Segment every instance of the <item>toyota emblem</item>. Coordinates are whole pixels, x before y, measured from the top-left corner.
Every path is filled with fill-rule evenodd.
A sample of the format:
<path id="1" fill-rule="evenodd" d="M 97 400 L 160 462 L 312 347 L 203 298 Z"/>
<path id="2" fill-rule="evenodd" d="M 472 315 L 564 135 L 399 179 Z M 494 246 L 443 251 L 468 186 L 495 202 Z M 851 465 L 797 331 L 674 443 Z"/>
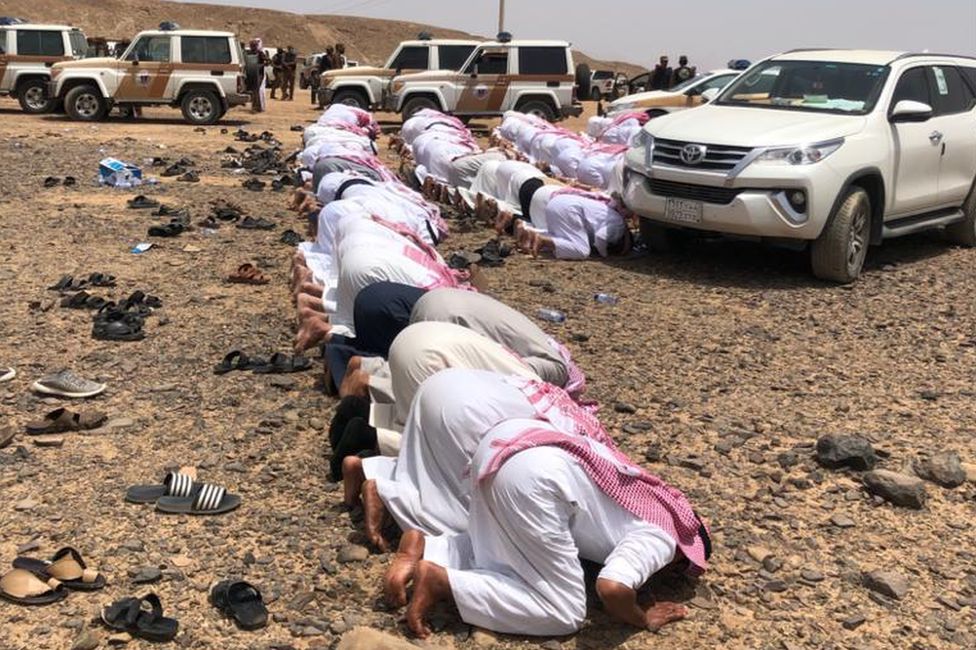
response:
<path id="1" fill-rule="evenodd" d="M 703 161 L 707 153 L 707 149 L 705 145 L 693 144 L 687 144 L 681 149 L 680 156 L 681 160 L 687 165 L 698 165 Z"/>

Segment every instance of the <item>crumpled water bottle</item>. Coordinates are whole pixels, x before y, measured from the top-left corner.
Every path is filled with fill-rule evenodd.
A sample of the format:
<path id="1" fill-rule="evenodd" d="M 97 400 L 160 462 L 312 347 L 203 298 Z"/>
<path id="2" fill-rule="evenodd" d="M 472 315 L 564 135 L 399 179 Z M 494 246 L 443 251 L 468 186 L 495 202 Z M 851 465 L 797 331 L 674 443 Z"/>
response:
<path id="1" fill-rule="evenodd" d="M 594 299 L 598 304 L 609 305 L 614 305 L 618 304 L 619 300 L 617 297 L 611 294 L 603 293 L 598 293 L 594 295 Z"/>
<path id="2" fill-rule="evenodd" d="M 562 312 L 557 310 L 544 308 L 537 311 L 537 316 L 542 320 L 553 323 L 562 323 L 566 321 L 566 315 Z"/>

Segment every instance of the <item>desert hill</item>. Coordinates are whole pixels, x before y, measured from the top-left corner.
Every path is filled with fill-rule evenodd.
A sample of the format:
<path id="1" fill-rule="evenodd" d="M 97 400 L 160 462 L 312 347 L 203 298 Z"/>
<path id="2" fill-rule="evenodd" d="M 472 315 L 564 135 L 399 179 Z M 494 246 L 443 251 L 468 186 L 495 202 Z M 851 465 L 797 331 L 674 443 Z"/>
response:
<path id="1" fill-rule="evenodd" d="M 0 15 L 17 16 L 36 22 L 66 23 L 82 28 L 88 36 L 100 36 L 113 40 L 129 38 L 141 30 L 156 27 L 162 20 L 172 20 L 186 28 L 225 30 L 239 33 L 244 41 L 254 36 L 261 36 L 267 46 L 293 45 L 302 53 L 321 51 L 325 45 L 341 42 L 346 44 L 348 57 L 364 64 L 382 64 L 400 41 L 415 38 L 422 30 L 444 38 L 473 38 L 469 33 L 424 24 L 347 16 L 305 15 L 279 11 L 218 5 L 192 4 L 154 0 L 32 0 L 29 4 L 19 0 L 0 0 Z M 577 63 L 589 63 L 591 67 L 612 69 L 632 74 L 640 70 L 639 66 L 617 62 L 598 61 L 580 52 L 576 52 Z M 487 25 L 484 36 L 492 36 L 493 30 Z"/>

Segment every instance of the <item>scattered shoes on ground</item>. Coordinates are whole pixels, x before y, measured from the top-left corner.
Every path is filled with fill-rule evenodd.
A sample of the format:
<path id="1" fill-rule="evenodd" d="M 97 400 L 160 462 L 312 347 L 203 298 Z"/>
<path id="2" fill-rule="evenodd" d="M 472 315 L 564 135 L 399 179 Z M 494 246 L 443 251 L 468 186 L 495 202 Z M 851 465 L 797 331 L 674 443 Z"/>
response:
<path id="1" fill-rule="evenodd" d="M 235 371 L 250 371 L 267 364 L 266 360 L 257 357 L 252 358 L 242 351 L 238 350 L 234 350 L 226 355 L 222 361 L 214 367 L 213 373 L 217 375 L 223 375 Z"/>
<path id="2" fill-rule="evenodd" d="M 240 265 L 236 271 L 227 277 L 227 281 L 231 283 L 255 285 L 263 285 L 268 283 L 269 279 L 262 273 L 251 263 L 245 263 Z"/>
<path id="3" fill-rule="evenodd" d="M 164 237 L 169 238 L 178 236 L 184 232 L 186 228 L 183 224 L 177 221 L 171 221 L 169 224 L 152 226 L 148 229 L 148 235 L 155 237 Z"/>
<path id="4" fill-rule="evenodd" d="M 101 619 L 104 625 L 114 631 L 125 632 L 133 637 L 153 642 L 169 642 L 175 638 L 179 630 L 179 624 L 176 619 L 165 617 L 161 601 L 154 592 L 139 598 L 127 597 L 114 602 L 102 608 Z"/>
<path id="5" fill-rule="evenodd" d="M 107 416 L 99 411 L 77 413 L 64 408 L 59 408 L 50 412 L 40 419 L 27 423 L 25 427 L 28 435 L 39 435 L 72 432 L 96 429 L 102 425 L 107 420 Z"/>
<path id="6" fill-rule="evenodd" d="M 199 174 L 195 171 L 191 170 L 180 176 L 177 180 L 180 182 L 186 182 L 195 183 L 200 182 Z"/>
<path id="7" fill-rule="evenodd" d="M 242 187 L 250 191 L 260 192 L 263 191 L 266 186 L 266 183 L 256 178 L 251 178 L 247 180 L 242 182 Z"/>
<path id="8" fill-rule="evenodd" d="M 240 629 L 251 631 L 266 627 L 268 622 L 268 612 L 259 590 L 249 582 L 238 580 L 225 580 L 212 585 L 209 594 L 209 599 L 212 605 L 225 616 L 233 620 Z"/>
<path id="9" fill-rule="evenodd" d="M 129 209 L 139 210 L 146 209 L 155 209 L 161 207 L 158 201 L 149 198 L 144 195 L 139 195 L 126 202 Z"/>
<path id="10" fill-rule="evenodd" d="M 65 369 L 41 378 L 32 384 L 31 390 L 44 394 L 70 398 L 89 398 L 100 394 L 105 391 L 107 385 L 85 379 L 77 375 L 70 370 Z"/>
<path id="11" fill-rule="evenodd" d="M 71 547 L 63 547 L 49 561 L 26 557 L 17 557 L 11 565 L 16 569 L 20 569 L 30 572 L 43 581 L 54 579 L 69 590 L 78 591 L 95 591 L 104 588 L 106 584 L 106 579 L 100 572 L 89 567 L 79 552 Z"/>
<path id="12" fill-rule="evenodd" d="M 61 301 L 60 306 L 64 308 L 76 309 L 99 310 L 109 302 L 102 297 L 90 295 L 85 290 L 80 292 L 66 296 Z"/>
<path id="13" fill-rule="evenodd" d="M 305 240 L 298 232 L 289 229 L 283 232 L 279 240 L 282 243 L 291 247 L 295 247 Z"/>
<path id="14" fill-rule="evenodd" d="M 213 372 L 217 375 L 222 375 L 235 371 L 251 371 L 258 374 L 288 374 L 306 371 L 312 369 L 312 361 L 306 357 L 289 355 L 284 353 L 274 353 L 268 360 L 258 357 L 251 357 L 241 350 L 234 350 L 226 355 L 223 360 L 214 367 Z"/>
<path id="15" fill-rule="evenodd" d="M 68 591 L 59 581 L 53 578 L 43 581 L 27 570 L 15 568 L 0 576 L 0 598 L 19 605 L 34 606 L 47 605 L 60 601 L 67 597 Z"/>
<path id="16" fill-rule="evenodd" d="M 237 224 L 237 228 L 243 229 L 262 230 L 273 230 L 278 226 L 275 223 L 263 218 L 255 218 L 247 215 L 242 221 Z"/>
<path id="17" fill-rule="evenodd" d="M 187 497 L 191 495 L 196 481 L 196 471 L 191 468 L 182 468 L 177 472 L 168 472 L 160 484 L 131 486 L 126 493 L 125 498 L 127 502 L 138 504 L 153 504 L 164 496 Z"/>

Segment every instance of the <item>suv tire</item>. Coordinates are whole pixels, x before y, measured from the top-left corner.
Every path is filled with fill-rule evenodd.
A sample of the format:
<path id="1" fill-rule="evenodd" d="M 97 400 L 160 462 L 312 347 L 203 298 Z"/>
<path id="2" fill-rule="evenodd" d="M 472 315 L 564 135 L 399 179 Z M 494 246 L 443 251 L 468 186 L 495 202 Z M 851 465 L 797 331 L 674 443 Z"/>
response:
<path id="1" fill-rule="evenodd" d="M 211 90 L 191 89 L 185 93 L 181 101 L 181 108 L 184 119 L 189 123 L 197 125 L 208 125 L 216 123 L 221 118 L 222 102 L 218 95 Z"/>
<path id="2" fill-rule="evenodd" d="M 667 227 L 645 218 L 639 218 L 639 230 L 641 239 L 648 250 L 655 253 L 670 253 L 680 250 L 688 238 L 687 232 Z"/>
<path id="3" fill-rule="evenodd" d="M 578 89 L 577 94 L 578 97 L 583 97 L 587 89 L 592 88 L 592 73 L 589 65 L 584 63 L 576 66 L 575 73 L 575 83 Z"/>
<path id="4" fill-rule="evenodd" d="M 516 110 L 523 113 L 536 116 L 542 118 L 551 123 L 556 120 L 556 115 L 554 110 L 549 102 L 541 100 L 528 100 L 518 106 Z"/>
<path id="5" fill-rule="evenodd" d="M 814 275 L 821 279 L 841 283 L 850 283 L 858 278 L 863 267 L 870 241 L 871 225 L 871 202 L 868 193 L 860 187 L 852 187 L 847 190 L 820 237 L 811 244 L 811 262 Z"/>
<path id="6" fill-rule="evenodd" d="M 594 88 L 591 93 L 591 100 L 594 101 L 599 101 L 603 98 L 601 93 L 599 89 L 598 88 Z"/>
<path id="7" fill-rule="evenodd" d="M 99 121 L 105 118 L 108 112 L 108 104 L 97 86 L 89 84 L 84 84 L 71 89 L 65 96 L 65 110 L 70 119 L 82 121 Z"/>
<path id="8" fill-rule="evenodd" d="M 17 96 L 20 106 L 25 113 L 32 114 L 41 114 L 50 112 L 56 102 L 47 95 L 47 82 L 42 79 L 31 79 L 18 84 Z"/>
<path id="9" fill-rule="evenodd" d="M 406 101 L 401 112 L 403 121 L 407 121 L 414 115 L 421 110 L 428 109 L 440 110 L 440 106 L 430 97 L 422 96 L 411 97 Z"/>
<path id="10" fill-rule="evenodd" d="M 333 97 L 331 104 L 335 105 L 338 104 L 345 105 L 364 110 L 368 110 L 367 102 L 364 99 L 362 92 L 355 90 L 339 90 Z"/>
<path id="11" fill-rule="evenodd" d="M 946 238 L 952 243 L 969 248 L 976 247 L 976 181 L 973 186 L 962 208 L 964 215 L 964 219 L 960 222 L 949 226 L 945 228 Z"/>

